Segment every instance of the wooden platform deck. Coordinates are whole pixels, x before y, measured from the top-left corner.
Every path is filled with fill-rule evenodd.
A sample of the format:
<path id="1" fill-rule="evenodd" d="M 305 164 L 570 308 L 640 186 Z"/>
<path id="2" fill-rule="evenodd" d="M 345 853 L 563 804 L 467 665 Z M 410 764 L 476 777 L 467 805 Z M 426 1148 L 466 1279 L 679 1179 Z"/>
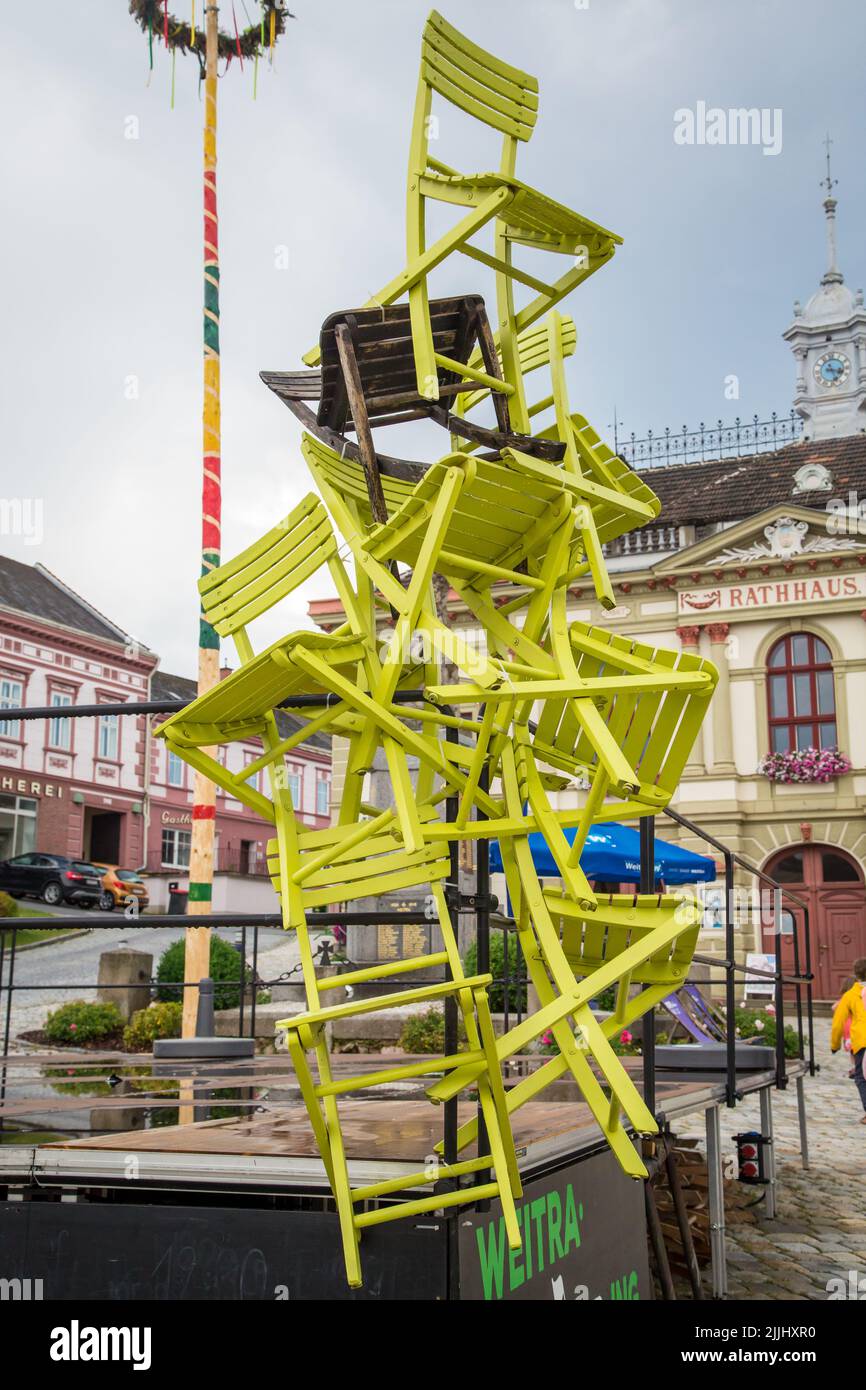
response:
<path id="1" fill-rule="evenodd" d="M 28 1053 L 6 1058 L 6 1094 L 0 1113 L 14 1124 L 30 1123 L 60 1134 L 83 1127 L 66 1121 L 83 1112 L 95 1132 L 34 1145 L 29 1151 L 34 1168 L 52 1182 L 114 1179 L 132 1154 L 137 1156 L 148 1179 L 160 1185 L 267 1184 L 280 1187 L 321 1188 L 324 1172 L 288 1058 L 263 1056 L 245 1061 L 196 1064 L 194 1077 L 183 1066 L 156 1064 L 146 1055 L 133 1064 L 121 1054 Z M 423 1168 L 443 1136 L 443 1108 L 429 1104 L 422 1091 L 429 1078 L 364 1099 L 345 1099 L 340 1106 L 347 1152 L 354 1180 L 365 1181 Z M 603 1143 L 598 1127 L 573 1082 L 564 1079 L 512 1116 L 522 1169 L 593 1151 Z M 657 1078 L 656 1112 L 672 1123 L 681 1115 L 701 1111 L 724 1100 L 723 1080 L 670 1081 Z M 336 1075 L 391 1067 L 393 1056 L 337 1055 L 333 1058 Z M 0 1146 L 0 1175 L 24 1165 L 25 1157 L 19 1144 Z M 761 1073 L 740 1081 L 745 1090 L 772 1083 L 772 1075 Z M 641 1058 L 626 1058 L 626 1066 L 639 1089 L 642 1083 Z M 474 1102 L 459 1103 L 460 1124 L 477 1114 Z M 207 1118 L 209 1107 L 231 1108 L 231 1117 Z M 545 1058 L 520 1058 L 520 1071 L 544 1062 Z M 174 1123 L 165 1123 L 170 1110 L 177 1112 Z"/>

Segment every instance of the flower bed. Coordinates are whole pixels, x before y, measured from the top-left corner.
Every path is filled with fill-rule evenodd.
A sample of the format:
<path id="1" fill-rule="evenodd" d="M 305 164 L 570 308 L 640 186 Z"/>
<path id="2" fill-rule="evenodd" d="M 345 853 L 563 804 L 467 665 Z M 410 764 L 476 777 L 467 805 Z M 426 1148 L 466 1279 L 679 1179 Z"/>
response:
<path id="1" fill-rule="evenodd" d="M 827 783 L 851 770 L 851 760 L 836 748 L 819 749 L 811 747 L 783 753 L 768 753 L 761 759 L 757 771 L 771 781 L 785 783 Z"/>

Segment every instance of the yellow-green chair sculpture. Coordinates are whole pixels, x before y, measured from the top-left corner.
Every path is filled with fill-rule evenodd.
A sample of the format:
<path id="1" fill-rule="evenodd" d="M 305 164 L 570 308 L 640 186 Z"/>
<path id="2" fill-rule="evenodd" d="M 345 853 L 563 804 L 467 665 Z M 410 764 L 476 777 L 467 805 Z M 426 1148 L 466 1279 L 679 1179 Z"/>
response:
<path id="1" fill-rule="evenodd" d="M 304 1010 L 280 1021 L 337 1210 L 349 1284 L 361 1284 L 360 1236 L 371 1225 L 497 1197 L 510 1248 L 520 1246 L 520 1176 L 509 1116 L 564 1075 L 572 1077 L 621 1167 L 634 1178 L 646 1175 L 632 1135 L 654 1133 L 657 1124 L 611 1041 L 685 980 L 701 923 L 695 904 L 671 894 L 600 895 L 579 862 L 591 827 L 608 819 L 656 815 L 670 802 L 713 692 L 717 674 L 709 663 L 569 618 L 572 587 L 586 577 L 603 609 L 617 604 L 604 546 L 659 516 L 659 498 L 569 404 L 565 364 L 577 344 L 575 324 L 554 306 L 613 254 L 618 237 L 523 183 L 516 175 L 517 150 L 533 133 L 539 106 L 536 80 L 478 47 L 433 11 L 425 27 L 410 149 L 405 268 L 361 309 L 332 311 L 308 360 L 322 370 L 263 374 L 305 427 L 301 450 L 317 488 L 278 527 L 199 582 L 203 611 L 220 635 L 234 638 L 240 667 L 164 724 L 158 733 L 177 754 L 274 826 L 267 857 L 285 928 L 296 934 L 305 990 Z M 352 1189 L 341 1099 L 417 1076 L 435 1102 L 477 1094 L 487 1138 L 485 1151 L 442 1164 L 433 1178 L 427 1170 Z M 498 838 L 519 942 L 538 1005 L 517 1026 L 495 1037 L 484 974 L 466 976 L 445 891 L 454 840 Z M 317 970 L 307 914 L 409 890 L 429 897 L 437 938 L 425 953 L 324 977 Z M 387 1008 L 453 1001 L 465 1032 L 465 1050 L 335 1079 L 328 1050 L 332 1023 Z M 347 740 L 346 776 L 334 825 L 314 830 L 302 823 L 287 789 L 285 755 L 315 731 Z M 247 627 L 325 568 L 345 619 L 329 634 L 293 631 L 256 653 Z M 495 173 L 466 175 L 431 154 L 442 100 L 441 133 L 459 148 L 458 122 L 468 117 L 502 136 Z M 433 421 L 451 436 L 451 452 L 428 464 L 381 454 L 375 430 Z M 429 298 L 430 274 L 453 254 L 492 274 L 494 293 Z M 560 1051 L 508 1088 L 502 1068 L 550 1030 Z M 565 272 L 547 281 L 514 264 L 515 247 L 567 257 Z M 532 831 L 543 832 L 560 874 L 557 890 L 539 880 L 528 841 Z M 426 220 L 430 201 L 458 209 L 458 224 L 428 246 Z M 236 771 L 221 762 L 216 749 L 259 738 L 262 755 Z M 467 633 L 445 621 L 442 579 L 464 605 Z M 364 792 L 374 766 L 390 779 L 390 803 Z M 590 1002 L 607 987 L 616 991 L 610 1018 L 596 1018 Z M 558 790 L 584 789 L 578 809 L 556 806 Z M 538 398 L 527 402 L 525 378 L 549 374 Z M 459 1152 L 478 1138 L 475 1119 L 458 1130 Z M 496 428 L 480 423 L 474 411 L 492 401 Z M 488 225 L 494 234 L 491 251 L 472 240 Z M 518 310 L 514 287 L 526 287 L 536 296 Z M 281 727 L 281 710 L 299 717 L 300 728 Z M 485 304 L 496 299 L 495 323 L 488 324 Z"/>

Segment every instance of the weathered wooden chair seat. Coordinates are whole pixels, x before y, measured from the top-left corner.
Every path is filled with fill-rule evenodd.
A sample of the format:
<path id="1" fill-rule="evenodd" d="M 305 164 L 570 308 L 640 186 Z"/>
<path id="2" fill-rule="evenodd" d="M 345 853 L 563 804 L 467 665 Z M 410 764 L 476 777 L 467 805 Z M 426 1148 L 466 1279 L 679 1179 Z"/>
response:
<path id="1" fill-rule="evenodd" d="M 322 387 L 317 416 L 318 422 L 341 434 L 354 426 L 337 340 L 337 329 L 348 325 L 355 352 L 362 391 L 371 426 L 430 416 L 429 403 L 418 391 L 408 303 L 380 308 L 344 310 L 331 314 L 322 324 L 320 343 Z M 478 294 L 430 301 L 430 316 L 436 353 L 465 365 L 478 338 L 478 312 L 486 317 L 483 298 Z M 439 397 L 452 397 L 473 384 L 462 380 L 456 372 L 437 364 L 437 384 Z"/>
<path id="2" fill-rule="evenodd" d="M 564 449 L 555 438 L 517 433 L 511 429 L 504 397 L 512 390 L 503 382 L 498 352 L 480 294 L 429 301 L 438 396 L 444 405 L 419 393 L 409 304 L 337 311 L 328 317 L 321 328 L 319 348 L 321 369 L 307 372 L 261 372 L 262 379 L 306 426 L 324 442 L 363 462 L 366 430 L 428 418 L 453 433 L 459 426 L 452 412 L 461 394 L 493 394 L 497 420 L 494 429 L 470 420 L 459 428 L 465 437 L 496 452 L 505 447 L 516 447 L 545 459 L 560 460 Z M 368 455 L 374 454 L 377 472 L 406 477 L 426 466 L 382 455 L 370 444 Z M 357 433 L 357 443 L 348 441 L 348 433 Z"/>

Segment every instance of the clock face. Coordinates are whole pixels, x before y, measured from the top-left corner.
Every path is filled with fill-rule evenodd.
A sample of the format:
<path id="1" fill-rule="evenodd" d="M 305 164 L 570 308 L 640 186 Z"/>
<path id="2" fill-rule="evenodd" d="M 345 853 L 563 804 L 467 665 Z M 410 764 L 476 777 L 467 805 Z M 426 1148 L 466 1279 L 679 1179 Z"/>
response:
<path id="1" fill-rule="evenodd" d="M 851 366 L 849 359 L 842 352 L 830 351 L 819 357 L 813 366 L 813 375 L 818 385 L 827 388 L 840 387 L 846 382 L 850 374 Z"/>

